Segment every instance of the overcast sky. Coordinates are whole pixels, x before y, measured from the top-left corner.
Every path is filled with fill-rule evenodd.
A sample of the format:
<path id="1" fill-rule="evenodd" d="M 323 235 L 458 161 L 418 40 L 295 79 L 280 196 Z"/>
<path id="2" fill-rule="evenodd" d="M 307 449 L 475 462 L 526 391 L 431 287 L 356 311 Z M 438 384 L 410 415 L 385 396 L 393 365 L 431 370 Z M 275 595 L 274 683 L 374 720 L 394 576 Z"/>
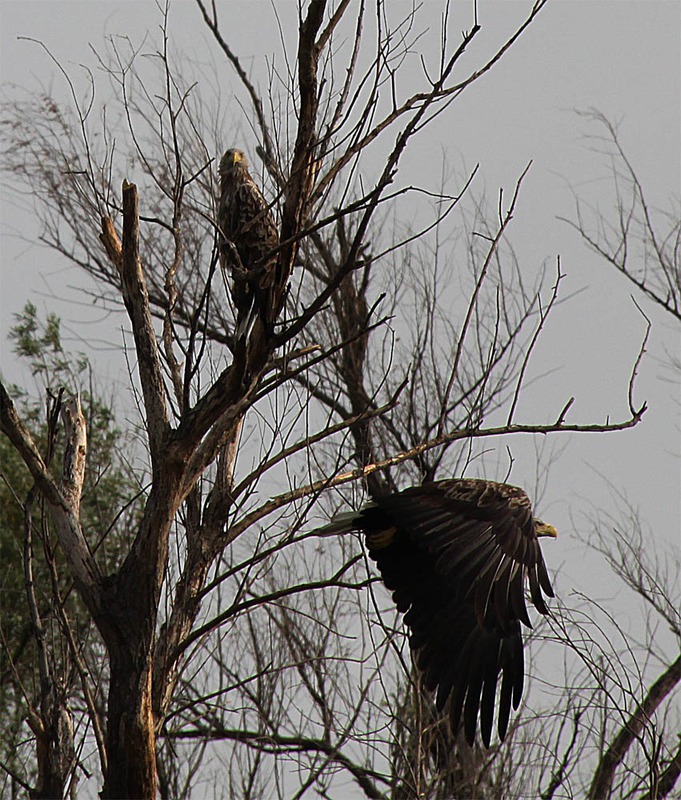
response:
<path id="1" fill-rule="evenodd" d="M 570 419 L 581 422 L 627 417 L 626 390 L 630 369 L 644 332 L 644 321 L 631 298 L 632 286 L 583 247 L 576 233 L 556 217 L 574 217 L 574 192 L 609 214 L 614 199 L 608 162 L 585 136 L 599 131 L 574 112 L 595 107 L 618 124 L 622 142 L 654 205 L 671 210 L 680 195 L 681 4 L 677 2 L 561 1 L 550 4 L 504 62 L 466 93 L 424 138 L 405 165 L 404 181 L 430 175 L 436 189 L 444 157 L 454 170 L 462 173 L 479 162 L 481 181 L 492 196 L 502 187 L 509 194 L 527 161 L 534 160 L 510 234 L 520 257 L 527 263 L 562 260 L 565 295 L 580 292 L 554 313 L 532 367 L 534 376 L 552 368 L 551 374 L 532 385 L 517 419 L 531 421 L 541 408 L 546 422 L 554 419 L 569 397 L 576 397 Z M 568 444 L 553 463 L 540 508 L 541 516 L 557 526 L 562 538 L 544 547 L 548 563 L 561 569 L 557 582 L 559 592 L 583 591 L 607 600 L 620 590 L 603 579 L 602 567 L 585 565 L 576 534 L 589 535 L 584 513 L 600 507 L 617 514 L 615 491 L 623 493 L 640 511 L 650 536 L 678 546 L 681 511 L 679 445 L 679 376 L 669 368 L 667 353 L 679 353 L 679 330 L 658 309 L 637 295 L 654 326 L 637 382 L 636 399 L 650 407 L 641 426 L 629 432 L 554 440 L 556 445 Z M 4 340 L 14 313 L 30 298 L 43 310 L 57 309 L 80 350 L 94 344 L 98 365 L 111 381 L 123 380 L 122 365 L 115 355 L 120 324 L 88 305 L 77 289 L 85 284 L 77 269 L 30 241 L 36 232 L 30 214 L 3 195 L 1 285 L 2 370 L 6 378 L 30 387 L 30 375 L 18 369 Z M 64 85 L 53 63 L 37 45 L 18 39 L 21 35 L 41 40 L 70 71 L 93 61 L 88 43 L 101 47 L 105 34 L 124 33 L 138 39 L 159 25 L 155 3 L 2 2 L 2 82 L 30 89 L 41 83 L 65 99 Z M 230 22 L 224 33 L 262 87 L 268 58 L 282 50 L 270 2 L 229 2 Z M 210 43 L 193 2 L 178 2 L 172 8 L 171 31 L 175 46 L 210 72 L 213 57 L 219 65 L 216 84 L 232 80 Z M 492 45 L 531 4 L 480 0 L 481 48 Z M 513 440 L 514 481 L 533 489 L 535 445 Z M 294 31 L 296 3 L 285 0 L 276 3 L 287 37 Z M 442 3 L 426 0 L 423 12 L 437 29 Z M 453 23 L 453 32 L 469 26 L 463 18 Z M 243 146 L 252 152 L 254 144 L 245 132 Z"/>

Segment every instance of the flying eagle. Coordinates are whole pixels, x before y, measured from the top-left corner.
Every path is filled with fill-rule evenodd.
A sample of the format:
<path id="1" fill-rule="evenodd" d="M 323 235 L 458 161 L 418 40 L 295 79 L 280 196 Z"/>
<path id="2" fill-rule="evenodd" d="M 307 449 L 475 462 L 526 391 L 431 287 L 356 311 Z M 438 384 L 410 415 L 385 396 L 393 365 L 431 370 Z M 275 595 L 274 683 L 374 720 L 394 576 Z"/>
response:
<path id="1" fill-rule="evenodd" d="M 497 713 L 499 738 L 505 739 L 511 707 L 518 708 L 523 689 L 524 675 L 523 642 L 520 623 L 531 627 L 524 596 L 525 583 L 529 583 L 531 601 L 541 614 L 549 613 L 541 591 L 550 597 L 554 595 L 538 541 L 539 536 L 557 536 L 556 528 L 534 518 L 529 498 L 521 488 L 479 479 L 449 479 L 417 486 L 379 499 L 356 512 L 338 515 L 322 531 L 326 533 L 363 532 L 370 557 L 377 563 L 384 582 L 410 630 L 410 645 L 427 689 L 437 690 L 436 705 L 442 711 L 449 697 L 449 715 L 453 733 L 457 734 L 463 717 L 465 739 L 473 745 L 479 715 L 482 741 L 489 748 L 499 679 L 501 683 Z"/>
<path id="2" fill-rule="evenodd" d="M 271 336 L 283 297 L 284 286 L 278 285 L 278 232 L 271 209 L 249 172 L 246 155 L 240 149 L 227 149 L 219 164 L 220 192 L 217 221 L 221 237 L 219 252 L 223 269 L 229 268 L 233 277 L 231 293 L 237 312 L 237 339 L 247 336 L 257 318 L 261 318 L 266 334 Z"/>

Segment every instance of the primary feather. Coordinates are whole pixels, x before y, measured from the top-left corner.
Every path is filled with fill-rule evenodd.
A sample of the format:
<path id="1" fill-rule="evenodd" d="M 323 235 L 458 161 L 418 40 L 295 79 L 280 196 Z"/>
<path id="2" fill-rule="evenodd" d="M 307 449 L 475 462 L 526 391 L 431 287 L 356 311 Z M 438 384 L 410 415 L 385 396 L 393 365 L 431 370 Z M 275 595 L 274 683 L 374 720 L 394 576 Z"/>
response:
<path id="1" fill-rule="evenodd" d="M 532 602 L 541 614 L 549 613 L 542 594 L 554 596 L 537 537 L 557 535 L 554 528 L 534 518 L 529 498 L 521 488 L 478 479 L 452 479 L 420 485 L 382 498 L 357 511 L 338 515 L 322 531 L 326 533 L 363 532 L 370 557 L 376 562 L 384 582 L 410 631 L 410 644 L 427 688 L 436 691 L 436 705 L 442 710 L 448 702 L 452 729 L 456 734 L 462 721 L 467 742 L 473 743 L 479 718 L 482 741 L 490 745 L 499 678 L 501 682 L 497 714 L 497 730 L 501 740 L 506 735 L 511 707 L 518 708 L 525 679 L 521 625 L 531 626 L 525 602 L 524 584 L 529 583 Z"/>

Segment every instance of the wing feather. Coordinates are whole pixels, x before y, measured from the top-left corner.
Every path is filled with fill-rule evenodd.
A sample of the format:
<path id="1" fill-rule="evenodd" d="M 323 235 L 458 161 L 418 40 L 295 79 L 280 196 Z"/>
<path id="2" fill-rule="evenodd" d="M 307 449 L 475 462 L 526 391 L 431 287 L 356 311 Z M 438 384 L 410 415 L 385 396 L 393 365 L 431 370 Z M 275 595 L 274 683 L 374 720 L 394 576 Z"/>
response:
<path id="1" fill-rule="evenodd" d="M 484 673 L 483 687 L 480 702 L 480 725 L 481 737 L 485 746 L 489 748 L 494 718 L 494 711 L 497 689 L 501 641 L 496 637 L 490 636 L 490 649 L 482 666 Z"/>
<path id="2" fill-rule="evenodd" d="M 498 693 L 497 728 L 501 740 L 506 735 L 511 707 L 518 708 L 524 685 L 524 663 L 521 624 L 531 628 L 524 588 L 528 583 L 532 602 L 541 614 L 548 613 L 542 592 L 552 598 L 553 592 L 537 538 L 529 498 L 518 488 L 486 481 L 467 479 L 424 484 L 380 499 L 338 524 L 327 526 L 328 531 L 363 530 L 371 558 L 375 560 L 385 584 L 410 631 L 410 645 L 427 689 L 436 690 L 436 705 L 441 709 L 449 703 L 449 717 L 454 733 L 462 721 L 466 740 L 473 743 L 479 718 L 482 742 L 489 747 Z"/>
<path id="3" fill-rule="evenodd" d="M 248 171 L 243 153 L 229 149 L 223 158 L 220 168 L 221 193 L 218 204 L 218 226 L 222 234 L 220 245 L 220 256 L 222 264 L 231 268 L 233 279 L 231 291 L 233 301 L 238 313 L 238 338 L 247 335 L 257 317 L 261 318 L 266 328 L 271 332 L 280 308 L 280 301 L 285 291 L 287 279 L 279 275 L 278 230 L 270 207 Z"/>

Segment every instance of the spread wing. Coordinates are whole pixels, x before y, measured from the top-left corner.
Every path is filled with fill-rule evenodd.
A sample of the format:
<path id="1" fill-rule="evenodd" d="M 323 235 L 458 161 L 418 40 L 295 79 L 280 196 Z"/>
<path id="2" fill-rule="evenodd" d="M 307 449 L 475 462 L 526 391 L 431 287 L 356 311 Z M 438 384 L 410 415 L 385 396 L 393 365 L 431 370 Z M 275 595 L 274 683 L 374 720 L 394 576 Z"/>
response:
<path id="1" fill-rule="evenodd" d="M 449 700 L 449 713 L 453 731 L 457 732 L 463 718 L 465 737 L 472 744 L 479 716 L 482 740 L 489 747 L 499 682 L 498 731 L 502 740 L 507 729 L 511 706 L 517 708 L 523 692 L 524 666 L 521 623 L 531 626 L 524 598 L 524 582 L 529 581 L 532 602 L 542 614 L 548 613 L 542 594 L 553 595 L 535 531 L 530 501 L 523 491 L 514 487 L 478 480 L 448 480 L 416 487 L 384 498 L 351 517 L 345 517 L 345 528 L 365 531 L 368 549 L 410 630 L 410 644 L 428 689 L 437 690 L 436 701 L 441 710 Z"/>

